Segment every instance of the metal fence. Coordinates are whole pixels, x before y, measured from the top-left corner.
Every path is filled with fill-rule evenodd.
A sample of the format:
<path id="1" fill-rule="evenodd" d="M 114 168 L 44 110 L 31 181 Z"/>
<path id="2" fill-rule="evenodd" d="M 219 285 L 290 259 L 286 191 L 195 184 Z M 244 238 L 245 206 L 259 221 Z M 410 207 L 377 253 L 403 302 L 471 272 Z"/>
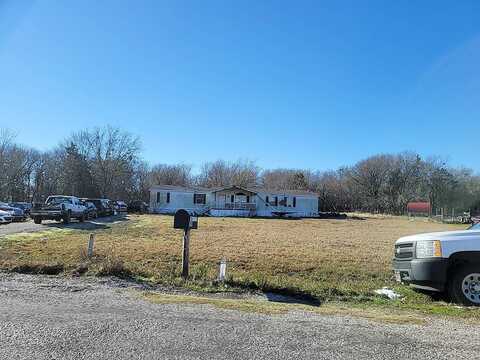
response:
<path id="1" fill-rule="evenodd" d="M 470 211 L 465 211 L 464 209 L 452 208 L 439 208 L 430 216 L 434 219 L 440 222 L 447 223 L 467 224 L 472 222 L 472 217 Z"/>

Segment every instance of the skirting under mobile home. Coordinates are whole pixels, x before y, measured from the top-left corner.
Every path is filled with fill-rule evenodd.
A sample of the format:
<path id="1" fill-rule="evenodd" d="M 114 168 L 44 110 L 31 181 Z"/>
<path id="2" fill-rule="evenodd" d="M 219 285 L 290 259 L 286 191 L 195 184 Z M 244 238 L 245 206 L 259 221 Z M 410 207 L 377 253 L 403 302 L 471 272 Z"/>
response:
<path id="1" fill-rule="evenodd" d="M 319 205 L 317 194 L 305 191 L 272 191 L 256 187 L 247 187 L 232 186 L 214 189 L 195 187 L 182 187 L 166 185 L 157 185 L 150 188 L 150 208 L 153 213 L 172 214 L 180 209 L 184 209 L 195 212 L 200 215 L 228 217 L 317 217 Z"/>

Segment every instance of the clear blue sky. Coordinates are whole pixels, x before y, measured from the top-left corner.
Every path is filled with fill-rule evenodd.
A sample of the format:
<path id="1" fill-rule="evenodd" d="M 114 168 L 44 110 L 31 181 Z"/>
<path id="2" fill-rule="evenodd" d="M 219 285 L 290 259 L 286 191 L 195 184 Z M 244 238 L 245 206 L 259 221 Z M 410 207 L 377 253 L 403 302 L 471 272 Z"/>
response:
<path id="1" fill-rule="evenodd" d="M 42 149 L 50 148 L 75 130 L 111 123 L 142 137 L 144 158 L 153 163 L 200 163 L 221 158 L 229 160 L 247 157 L 263 167 L 285 167 L 330 169 L 349 164 L 374 153 L 413 150 L 426 156 L 436 154 L 448 159 L 452 165 L 464 165 L 480 171 L 478 151 L 480 134 L 480 1 L 256 1 L 54 1 L 0 0 L 0 126 L 17 130 L 19 142 Z"/>

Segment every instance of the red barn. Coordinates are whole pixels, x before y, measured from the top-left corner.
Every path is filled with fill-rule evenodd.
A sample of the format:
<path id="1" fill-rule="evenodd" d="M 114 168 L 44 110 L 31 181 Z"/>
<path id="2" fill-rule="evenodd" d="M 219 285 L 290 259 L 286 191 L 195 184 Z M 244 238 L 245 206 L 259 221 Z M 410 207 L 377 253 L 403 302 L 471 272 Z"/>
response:
<path id="1" fill-rule="evenodd" d="M 407 204 L 407 212 L 411 214 L 430 214 L 431 210 L 431 204 L 428 202 L 411 202 Z"/>

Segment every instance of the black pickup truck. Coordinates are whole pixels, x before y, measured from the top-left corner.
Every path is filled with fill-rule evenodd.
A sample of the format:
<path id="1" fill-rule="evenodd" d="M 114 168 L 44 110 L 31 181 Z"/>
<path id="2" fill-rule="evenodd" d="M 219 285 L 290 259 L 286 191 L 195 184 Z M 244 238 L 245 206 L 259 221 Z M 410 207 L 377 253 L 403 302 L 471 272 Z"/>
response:
<path id="1" fill-rule="evenodd" d="M 114 214 L 113 206 L 112 205 L 110 201 L 111 200 L 106 199 L 88 198 L 82 198 L 81 200 L 85 202 L 89 202 L 94 204 L 97 210 L 97 216 L 99 217 L 110 216 Z"/>

